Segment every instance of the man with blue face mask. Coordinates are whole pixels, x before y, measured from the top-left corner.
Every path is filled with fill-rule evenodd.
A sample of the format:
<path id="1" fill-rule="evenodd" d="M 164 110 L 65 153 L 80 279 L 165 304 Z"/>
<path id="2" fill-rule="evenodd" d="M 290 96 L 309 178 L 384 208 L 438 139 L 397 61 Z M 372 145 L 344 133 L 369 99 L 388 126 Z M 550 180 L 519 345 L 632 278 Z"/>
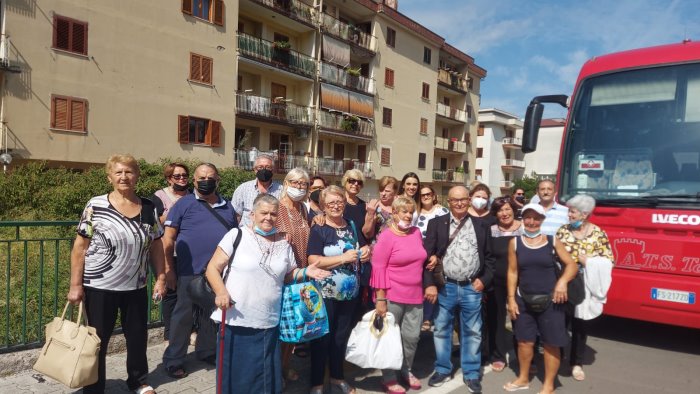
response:
<path id="1" fill-rule="evenodd" d="M 280 183 L 272 179 L 275 170 L 273 157 L 265 154 L 260 154 L 255 158 L 253 169 L 256 175 L 256 179 L 242 183 L 236 189 L 233 194 L 232 199 L 233 206 L 237 213 L 240 227 L 246 226 L 250 224 L 250 215 L 255 198 L 260 194 L 267 193 L 279 199 L 282 188 Z"/>
<path id="2" fill-rule="evenodd" d="M 188 284 L 206 269 L 207 264 L 212 257 L 219 242 L 230 229 L 238 226 L 236 212 L 231 203 L 217 193 L 219 178 L 218 170 L 213 164 L 205 163 L 198 166 L 194 172 L 194 193 L 183 197 L 171 208 L 165 223 L 165 233 L 163 237 L 163 243 L 166 255 L 166 284 L 168 288 L 176 289 L 177 299 L 172 315 L 168 346 L 163 354 L 163 362 L 168 375 L 176 380 L 187 376 L 184 365 L 193 324 L 193 303 L 187 291 Z M 216 329 L 209 318 L 210 311 L 204 311 L 200 316 L 195 351 L 197 358 L 211 364 L 215 364 L 216 343 Z M 177 268 L 172 258 L 175 250 L 177 254 Z"/>

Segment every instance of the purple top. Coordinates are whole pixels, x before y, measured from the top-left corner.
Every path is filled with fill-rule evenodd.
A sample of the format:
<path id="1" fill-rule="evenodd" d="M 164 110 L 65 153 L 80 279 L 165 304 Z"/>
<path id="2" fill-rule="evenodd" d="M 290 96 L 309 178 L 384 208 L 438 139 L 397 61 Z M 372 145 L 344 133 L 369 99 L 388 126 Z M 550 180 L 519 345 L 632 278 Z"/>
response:
<path id="1" fill-rule="evenodd" d="M 421 304 L 423 300 L 422 278 L 423 268 L 427 255 L 422 243 L 422 237 L 420 231 L 417 227 L 412 227 L 406 236 L 399 236 L 389 229 L 380 234 L 372 253 L 372 275 L 369 284 L 375 289 L 386 289 L 386 296 L 390 301 L 407 304 Z"/>

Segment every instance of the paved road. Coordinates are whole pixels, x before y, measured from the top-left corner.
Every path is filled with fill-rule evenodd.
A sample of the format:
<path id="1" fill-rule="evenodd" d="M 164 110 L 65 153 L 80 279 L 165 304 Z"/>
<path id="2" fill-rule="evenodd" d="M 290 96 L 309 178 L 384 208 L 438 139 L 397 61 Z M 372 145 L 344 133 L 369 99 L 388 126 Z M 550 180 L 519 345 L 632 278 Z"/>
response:
<path id="1" fill-rule="evenodd" d="M 595 322 L 589 344 L 586 367 L 587 379 L 583 382 L 575 382 L 564 368 L 560 371 L 558 393 L 635 393 L 639 394 L 700 392 L 700 331 L 613 318 L 604 317 Z M 160 363 L 164 345 L 149 346 L 148 354 L 151 370 L 150 383 L 157 388 L 158 393 L 215 393 L 215 370 L 208 365 L 192 360 L 186 365 L 191 375 L 179 381 L 173 381 L 166 376 Z M 425 388 L 419 392 L 438 394 L 443 393 L 466 393 L 466 388 L 461 380 L 461 373 L 457 371 L 453 380 L 438 388 L 427 388 L 427 379 L 432 371 L 434 356 L 431 336 L 427 335 L 421 339 L 414 371 L 423 382 Z M 0 378 L 0 393 L 74 393 L 33 372 L 29 371 L 6 378 Z M 108 357 L 108 393 L 126 393 L 125 378 L 125 354 L 116 354 Z M 377 371 L 363 370 L 349 366 L 347 370 L 350 379 L 360 392 L 381 392 L 380 377 Z M 500 373 L 494 373 L 486 366 L 483 381 L 484 393 L 503 393 L 502 385 L 515 377 L 514 371 L 509 368 Z M 290 383 L 285 392 L 295 394 L 308 393 L 308 359 L 293 357 L 293 364 L 303 377 L 297 382 Z M 534 378 L 530 390 L 521 393 L 536 393 L 541 386 L 541 374 Z M 326 390 L 331 394 L 337 391 Z"/>

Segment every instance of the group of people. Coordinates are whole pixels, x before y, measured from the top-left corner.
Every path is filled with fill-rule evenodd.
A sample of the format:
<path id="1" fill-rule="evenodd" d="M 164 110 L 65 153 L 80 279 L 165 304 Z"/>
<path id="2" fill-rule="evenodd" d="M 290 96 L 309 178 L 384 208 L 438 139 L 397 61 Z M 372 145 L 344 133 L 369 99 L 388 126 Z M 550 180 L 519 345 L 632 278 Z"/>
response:
<path id="1" fill-rule="evenodd" d="M 453 330 L 459 334 L 461 371 L 469 393 L 481 393 L 481 367 L 484 359 L 496 373 L 504 370 L 515 338 L 519 371 L 517 378 L 503 387 L 507 392 L 528 389 L 536 341 L 543 345 L 545 373 L 541 393 L 552 393 L 563 347 L 568 344 L 567 319 L 572 331 L 570 362 L 574 379 L 585 379 L 582 367 L 588 321 L 601 313 L 604 297 L 590 296 L 575 308 L 567 304 L 567 283 L 579 273 L 589 269 L 609 273 L 614 259 L 606 234 L 588 220 L 596 204 L 591 196 L 577 195 L 561 206 L 554 199 L 554 184 L 546 179 L 538 184 L 539 203 L 525 203 L 524 190 L 493 199 L 487 185 L 455 186 L 448 191 L 446 208 L 438 203 L 438 195 L 430 185 L 422 185 L 417 174 L 409 172 L 400 180 L 387 175 L 379 180 L 379 197 L 365 202 L 359 196 L 366 180 L 361 170 L 347 170 L 338 187 L 299 168 L 289 171 L 282 182 L 274 181 L 274 158 L 261 154 L 254 161 L 255 179 L 239 185 L 230 201 L 218 194 L 219 175 L 216 167 L 206 162 L 195 167 L 192 177 L 193 191 L 189 189 L 190 170 L 184 163 L 171 163 L 163 170 L 168 186 L 148 198 L 137 197 L 135 189 L 139 174 L 138 162 L 128 155 L 111 156 L 105 170 L 114 191 L 91 199 L 83 212 L 71 256 L 71 284 L 67 300 L 76 303 L 84 300 L 88 318 L 105 345 L 109 340 L 119 312 L 127 346 L 127 387 L 139 394 L 156 393 L 147 381 L 146 338 L 148 262 L 154 274 L 153 299 L 163 303 L 166 346 L 162 363 L 173 380 L 188 376 L 185 361 L 191 333 L 196 332 L 196 357 L 222 370 L 221 392 L 281 393 L 286 381 L 300 378 L 289 364 L 294 347 L 278 341 L 283 286 L 301 277 L 316 280 L 328 317 L 329 333 L 293 351 L 310 353 L 311 394 L 323 393 L 327 367 L 331 385 L 345 394 L 356 392 L 344 377 L 344 357 L 351 329 L 365 312 L 372 311 L 382 317 L 391 312 L 400 327 L 404 359 L 400 370 L 382 370 L 382 383 L 387 394 L 421 389 L 421 382 L 411 371 L 421 331 L 433 331 L 436 360 L 428 385 L 439 386 L 452 378 Z M 215 294 L 215 311 L 194 304 L 187 286 L 203 273 Z M 104 393 L 106 346 L 101 347 L 98 383 L 83 388 L 85 393 Z M 549 297 L 543 310 L 532 309 L 528 303 L 533 295 Z M 217 325 L 224 321 L 224 334 L 217 345 Z M 233 368 L 234 360 L 246 360 L 244 368 Z M 509 315 L 514 334 L 505 328 Z"/>

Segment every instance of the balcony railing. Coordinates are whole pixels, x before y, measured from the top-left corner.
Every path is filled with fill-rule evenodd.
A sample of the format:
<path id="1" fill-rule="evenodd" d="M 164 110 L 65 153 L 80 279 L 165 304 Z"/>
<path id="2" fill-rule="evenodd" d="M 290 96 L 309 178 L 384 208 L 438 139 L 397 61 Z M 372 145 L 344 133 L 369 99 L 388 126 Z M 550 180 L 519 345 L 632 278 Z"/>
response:
<path id="1" fill-rule="evenodd" d="M 449 150 L 455 152 L 462 153 L 466 153 L 467 151 L 466 143 L 461 141 L 454 141 L 450 140 L 448 146 Z"/>
<path id="2" fill-rule="evenodd" d="M 333 84 L 353 89 L 362 92 L 370 94 L 374 94 L 374 82 L 372 79 L 362 76 L 353 75 L 342 69 L 327 63 L 322 63 L 321 68 L 321 77 L 326 81 Z"/>
<path id="3" fill-rule="evenodd" d="M 353 115 L 345 115 L 338 113 L 332 113 L 321 110 L 319 118 L 319 124 L 322 129 L 337 131 L 346 135 L 372 139 L 374 135 L 374 124 L 362 118 L 351 116 Z"/>
<path id="4" fill-rule="evenodd" d="M 321 25 L 325 32 L 332 35 L 355 44 L 372 52 L 376 52 L 375 45 L 376 45 L 374 36 L 364 32 L 357 28 L 339 20 L 325 13 L 321 13 Z"/>
<path id="5" fill-rule="evenodd" d="M 446 138 L 436 136 L 435 139 L 434 144 L 435 149 L 448 150 L 449 142 L 450 141 Z"/>
<path id="6" fill-rule="evenodd" d="M 511 167 L 524 168 L 525 166 L 525 162 L 521 160 L 507 159 L 506 158 L 504 166 L 507 167 Z"/>
<path id="7" fill-rule="evenodd" d="M 250 0 L 252 1 L 266 6 L 290 18 L 306 24 L 315 25 L 314 16 L 316 12 L 311 6 L 298 0 Z"/>
<path id="8" fill-rule="evenodd" d="M 433 169 L 432 173 L 433 177 L 433 181 L 452 182 L 464 184 L 465 180 L 465 173 L 456 171 L 453 169 L 443 170 L 437 169 Z"/>
<path id="9" fill-rule="evenodd" d="M 456 120 L 462 122 L 466 123 L 467 119 L 467 115 L 465 111 L 452 107 L 446 105 L 442 103 L 437 103 L 436 111 L 438 115 Z"/>
<path id="10" fill-rule="evenodd" d="M 467 80 L 457 74 L 444 69 L 438 69 L 438 81 L 451 87 L 452 88 L 466 93 L 468 91 L 468 87 Z"/>
<path id="11" fill-rule="evenodd" d="M 304 76 L 310 78 L 315 77 L 316 64 L 315 59 L 307 55 L 288 49 L 276 48 L 274 42 L 269 41 L 240 32 L 238 32 L 238 49 L 242 56 L 269 64 Z"/>
<path id="12" fill-rule="evenodd" d="M 269 151 L 261 151 L 254 149 L 234 149 L 234 167 L 247 170 L 253 170 L 255 159 L 260 155 L 264 154 L 272 157 L 275 164 L 275 172 L 285 174 L 290 170 L 294 168 L 301 168 L 311 173 L 313 168 L 313 160 L 310 156 L 287 154 L 281 153 L 277 150 Z"/>
<path id="13" fill-rule="evenodd" d="M 9 58 L 10 50 L 11 45 L 10 40 L 6 35 L 2 34 L 0 37 L 0 67 L 4 68 L 8 68 L 10 66 L 10 62 Z"/>
<path id="14" fill-rule="evenodd" d="M 236 111 L 238 115 L 248 115 L 278 122 L 301 125 L 313 126 L 313 113 L 312 108 L 285 102 L 277 102 L 271 98 L 258 96 L 240 94 L 236 96 Z"/>
<path id="15" fill-rule="evenodd" d="M 512 188 L 514 186 L 514 182 L 512 181 L 501 181 L 501 183 L 500 187 L 505 188 Z"/>
<path id="16" fill-rule="evenodd" d="M 503 146 L 520 147 L 522 144 L 522 140 L 519 138 L 507 137 L 502 140 L 502 144 Z"/>

